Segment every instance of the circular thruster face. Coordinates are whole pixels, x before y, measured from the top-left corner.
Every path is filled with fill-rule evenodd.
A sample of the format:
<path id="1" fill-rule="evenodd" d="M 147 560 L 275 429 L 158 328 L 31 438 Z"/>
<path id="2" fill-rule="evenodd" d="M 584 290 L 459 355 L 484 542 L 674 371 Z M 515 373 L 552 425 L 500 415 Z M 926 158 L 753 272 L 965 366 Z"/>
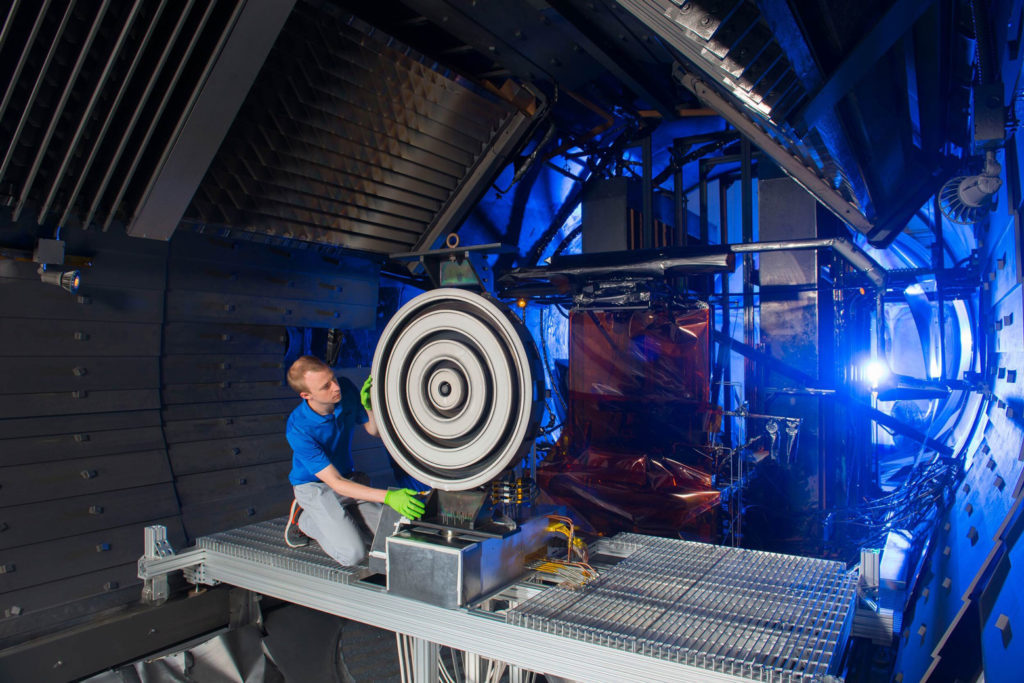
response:
<path id="1" fill-rule="evenodd" d="M 511 465 L 529 448 L 542 413 L 544 385 L 536 350 L 519 318 L 489 298 L 460 289 L 444 288 L 422 294 L 401 307 L 384 330 L 373 359 L 371 400 L 378 430 L 387 450 L 408 474 L 432 487 L 447 490 L 466 490 L 490 481 Z"/>

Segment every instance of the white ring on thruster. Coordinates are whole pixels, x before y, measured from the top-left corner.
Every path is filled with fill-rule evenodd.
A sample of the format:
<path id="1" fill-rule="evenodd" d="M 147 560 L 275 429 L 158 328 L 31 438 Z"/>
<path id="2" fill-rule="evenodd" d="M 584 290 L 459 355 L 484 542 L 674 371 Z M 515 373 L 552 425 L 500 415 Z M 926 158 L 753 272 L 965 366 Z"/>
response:
<path id="1" fill-rule="evenodd" d="M 406 471 L 427 485 L 444 490 L 466 490 L 488 482 L 507 468 L 526 445 L 527 432 L 533 429 L 539 412 L 533 363 L 519 331 L 504 311 L 483 296 L 460 289 L 442 288 L 418 296 L 400 309 L 384 329 L 373 360 L 372 373 L 375 379 L 372 390 L 373 406 L 380 406 L 378 425 L 383 443 L 389 452 Z M 493 421 L 496 410 L 504 413 L 501 422 L 508 426 L 506 438 L 492 450 L 481 449 L 480 439 L 456 449 L 455 458 L 440 458 L 448 464 L 444 468 L 436 464 L 438 453 L 427 459 L 404 439 L 411 430 L 398 427 L 394 412 L 400 412 L 402 384 L 401 370 L 406 360 L 398 351 L 397 343 L 409 332 L 402 327 L 428 306 L 445 306 L 448 302 L 470 308 L 469 312 L 450 309 L 441 309 L 462 314 L 464 320 L 476 317 L 483 333 L 474 340 L 487 346 L 503 345 L 505 379 L 495 381 L 495 385 L 504 385 L 504 405 L 498 402 L 497 396 L 492 397 L 489 420 Z M 519 390 L 516 405 L 506 403 L 512 394 L 513 381 Z M 460 475 L 454 461 L 461 462 L 472 471 Z M 465 328 L 456 327 L 457 332 L 471 336 Z M 447 476 L 442 471 L 450 469 L 451 474 Z M 404 348 L 413 342 L 410 337 Z"/>
<path id="2" fill-rule="evenodd" d="M 505 352 L 494 343 L 493 330 L 473 316 L 462 311 L 444 310 L 431 312 L 415 320 L 402 330 L 392 348 L 392 358 L 404 358 L 417 353 L 414 348 L 426 335 L 453 329 L 477 342 L 476 350 L 483 356 L 484 364 L 483 372 L 490 377 L 492 411 L 471 423 L 460 421 L 461 431 L 449 438 L 467 437 L 475 431 L 476 435 L 462 445 L 450 448 L 441 448 L 421 437 L 416 425 L 432 422 L 431 417 L 418 403 L 409 401 L 408 394 L 421 391 L 421 385 L 413 387 L 409 374 L 387 373 L 385 387 L 389 407 L 401 405 L 400 395 L 404 393 L 410 412 L 422 408 L 409 416 L 402 410 L 388 411 L 395 428 L 395 436 L 405 448 L 426 464 L 439 469 L 459 469 L 474 465 L 495 448 L 500 448 L 500 442 L 508 425 L 513 376 Z M 467 347 L 461 351 L 468 355 L 474 353 Z M 480 397 L 481 414 L 486 397 Z M 443 428 L 438 422 L 435 427 Z"/>
<path id="3" fill-rule="evenodd" d="M 450 339 L 428 343 L 416 354 L 405 375 L 405 395 L 411 416 L 427 433 L 438 439 L 453 439 L 464 438 L 479 422 L 486 406 L 486 397 L 481 394 L 486 382 L 484 371 L 474 354 Z M 461 368 L 464 373 L 452 379 L 452 383 L 457 385 L 455 392 L 466 396 L 461 410 L 455 415 L 450 417 L 434 414 L 431 404 L 423 402 L 421 395 L 424 388 L 428 388 L 436 373 L 426 376 L 431 366 L 447 360 Z M 453 375 L 460 374 L 445 369 Z M 474 391 L 473 386 L 479 387 Z"/>

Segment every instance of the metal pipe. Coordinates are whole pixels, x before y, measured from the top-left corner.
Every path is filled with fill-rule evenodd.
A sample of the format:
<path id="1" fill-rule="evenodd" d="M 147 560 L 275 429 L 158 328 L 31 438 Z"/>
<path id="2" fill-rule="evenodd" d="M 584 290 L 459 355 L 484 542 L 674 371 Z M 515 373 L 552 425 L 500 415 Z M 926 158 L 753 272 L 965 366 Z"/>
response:
<path id="1" fill-rule="evenodd" d="M 885 353 L 884 336 L 885 325 L 884 312 L 884 300 L 883 291 L 879 290 L 876 294 L 876 305 L 875 328 L 876 339 L 875 356 L 879 359 L 884 358 Z"/>
<path id="2" fill-rule="evenodd" d="M 674 212 L 675 230 L 680 240 L 680 244 L 673 243 L 673 246 L 687 246 L 688 242 L 688 224 L 685 198 L 682 187 L 683 179 L 683 173 L 681 167 L 674 175 L 674 187 L 673 192 Z"/>
<path id="3" fill-rule="evenodd" d="M 788 240 L 747 244 L 738 244 L 730 245 L 731 250 L 738 253 L 756 253 L 768 251 L 781 251 L 830 248 L 845 259 L 855 268 L 866 275 L 879 290 L 884 289 L 887 279 L 887 271 L 869 255 L 848 239 L 840 237 L 798 240 Z"/>
<path id="4" fill-rule="evenodd" d="M 754 243 L 753 206 L 753 190 L 752 147 L 748 138 L 742 137 L 740 154 L 741 178 L 741 243 L 746 244 Z M 743 284 L 744 342 L 753 348 L 757 342 L 756 335 L 753 281 L 755 271 L 753 253 L 745 253 L 743 257 Z M 756 392 L 758 387 L 764 386 L 764 378 L 755 378 L 754 373 L 764 369 L 754 366 L 750 359 L 744 359 L 744 396 L 749 405 L 760 407 Z"/>
<path id="5" fill-rule="evenodd" d="M 720 244 L 728 244 L 729 240 L 728 205 L 728 196 L 729 182 L 724 179 L 719 179 L 719 196 Z M 720 352 L 719 357 L 722 366 L 720 372 L 721 381 L 719 388 L 723 391 L 721 404 L 724 411 L 729 411 L 732 407 L 730 386 L 732 381 L 730 354 Z M 730 292 L 729 272 L 722 272 L 720 276 L 722 297 L 720 304 L 722 319 L 722 332 L 727 338 L 731 336 L 731 316 L 729 296 Z M 732 444 L 732 419 L 728 417 L 723 421 L 725 444 Z"/>
<path id="6" fill-rule="evenodd" d="M 652 141 L 649 134 L 641 140 L 642 170 L 642 248 L 654 248 L 653 209 L 653 201 L 652 168 L 653 162 Z"/>
<path id="7" fill-rule="evenodd" d="M 706 160 L 701 160 L 698 165 L 699 169 L 699 208 L 700 230 L 700 237 L 702 244 L 709 245 L 708 193 L 707 168 Z"/>
<path id="8" fill-rule="evenodd" d="M 938 362 L 939 368 L 939 378 L 944 380 L 946 372 L 946 359 L 944 293 L 941 278 L 938 273 L 944 268 L 943 233 L 943 224 L 938 193 L 933 200 L 935 242 L 933 253 L 933 269 L 935 270 L 936 300 L 938 318 L 939 356 Z M 931 367 L 928 367 L 928 376 L 931 377 Z"/>

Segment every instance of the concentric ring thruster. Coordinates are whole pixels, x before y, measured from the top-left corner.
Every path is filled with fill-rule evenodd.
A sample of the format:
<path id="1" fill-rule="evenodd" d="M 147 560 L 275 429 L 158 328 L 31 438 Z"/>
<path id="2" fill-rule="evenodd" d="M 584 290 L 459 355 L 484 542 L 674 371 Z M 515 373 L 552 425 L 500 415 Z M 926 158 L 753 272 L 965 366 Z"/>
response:
<path id="1" fill-rule="evenodd" d="M 422 294 L 401 307 L 383 331 L 373 359 L 371 400 L 378 429 L 387 450 L 408 474 L 432 487 L 447 490 L 465 490 L 484 484 L 515 463 L 529 447 L 541 415 L 544 385 L 536 350 L 522 322 L 491 298 L 460 289 L 444 288 Z"/>

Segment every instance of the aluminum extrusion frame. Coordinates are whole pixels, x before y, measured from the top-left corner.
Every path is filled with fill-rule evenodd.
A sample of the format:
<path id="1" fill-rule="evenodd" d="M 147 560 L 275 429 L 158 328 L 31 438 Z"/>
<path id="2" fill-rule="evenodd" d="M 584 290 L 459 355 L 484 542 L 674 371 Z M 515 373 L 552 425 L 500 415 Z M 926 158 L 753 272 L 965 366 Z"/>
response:
<path id="1" fill-rule="evenodd" d="M 466 609 L 447 609 L 386 593 L 383 588 L 369 583 L 344 584 L 327 578 L 312 576 L 293 569 L 267 565 L 207 548 L 197 551 L 191 551 L 168 558 L 140 563 L 140 577 L 153 579 L 160 571 L 195 560 L 201 564 L 198 574 L 206 584 L 224 583 L 409 636 L 422 641 L 450 647 L 531 671 L 542 672 L 575 680 L 616 683 L 625 680 L 680 683 L 748 680 L 736 676 L 620 650 L 509 624 L 488 613 Z"/>

